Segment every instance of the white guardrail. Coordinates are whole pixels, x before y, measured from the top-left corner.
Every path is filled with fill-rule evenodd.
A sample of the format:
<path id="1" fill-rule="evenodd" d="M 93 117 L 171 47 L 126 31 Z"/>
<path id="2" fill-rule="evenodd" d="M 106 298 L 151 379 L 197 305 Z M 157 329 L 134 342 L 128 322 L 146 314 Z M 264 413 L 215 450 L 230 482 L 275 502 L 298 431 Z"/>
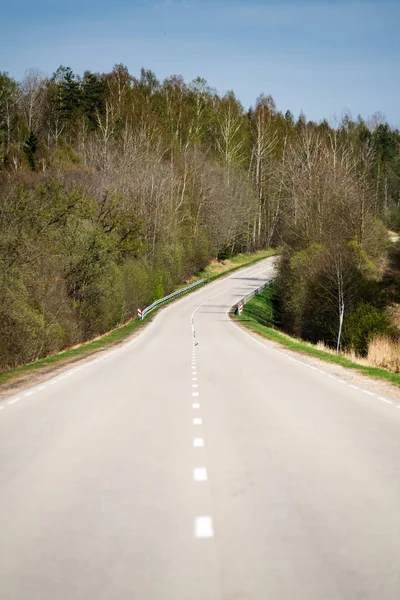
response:
<path id="1" fill-rule="evenodd" d="M 142 320 L 151 312 L 163 304 L 180 296 L 191 290 L 204 284 L 209 281 L 209 278 L 204 278 L 197 281 L 190 285 L 180 289 L 173 293 L 154 302 L 143 310 L 139 308 L 137 312 L 139 320 Z M 233 312 L 241 314 L 244 305 L 252 298 L 268 287 L 275 277 L 271 276 L 266 282 L 248 294 L 232 307 Z"/>
<path id="2" fill-rule="evenodd" d="M 271 276 L 266 282 L 248 294 L 239 301 L 233 308 L 233 312 L 240 315 L 242 313 L 243 307 L 245 304 L 255 296 L 265 289 L 271 284 L 275 277 Z"/>
<path id="3" fill-rule="evenodd" d="M 199 280 L 194 283 L 189 285 L 174 292 L 169 295 L 158 300 L 154 302 L 143 310 L 138 309 L 138 319 L 143 320 L 145 316 L 163 304 L 180 296 L 193 289 L 202 285 L 208 281 L 208 277 L 203 279 Z"/>

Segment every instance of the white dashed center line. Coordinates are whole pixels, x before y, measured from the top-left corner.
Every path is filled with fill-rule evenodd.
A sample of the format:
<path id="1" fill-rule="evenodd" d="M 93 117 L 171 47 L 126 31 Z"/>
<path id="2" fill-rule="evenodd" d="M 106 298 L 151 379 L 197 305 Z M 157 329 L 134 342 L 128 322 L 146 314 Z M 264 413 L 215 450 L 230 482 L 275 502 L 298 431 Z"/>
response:
<path id="1" fill-rule="evenodd" d="M 193 447 L 199 448 L 197 447 L 202 447 L 204 446 L 204 442 L 203 438 L 194 438 L 193 441 Z"/>
<path id="2" fill-rule="evenodd" d="M 201 481 L 205 481 L 209 478 L 207 476 L 207 472 L 206 468 L 202 467 L 198 467 L 193 469 L 193 480 L 198 482 Z"/>
<path id="3" fill-rule="evenodd" d="M 202 418 L 194 418 L 192 422 L 193 422 L 193 425 L 202 425 Z"/>
<path id="4" fill-rule="evenodd" d="M 194 534 L 196 538 L 210 538 L 214 536 L 213 526 L 212 519 L 208 516 L 200 516 L 195 518 Z"/>
<path id="5" fill-rule="evenodd" d="M 200 408 L 200 404 L 198 403 L 193 403 L 192 406 L 193 409 L 198 409 Z"/>

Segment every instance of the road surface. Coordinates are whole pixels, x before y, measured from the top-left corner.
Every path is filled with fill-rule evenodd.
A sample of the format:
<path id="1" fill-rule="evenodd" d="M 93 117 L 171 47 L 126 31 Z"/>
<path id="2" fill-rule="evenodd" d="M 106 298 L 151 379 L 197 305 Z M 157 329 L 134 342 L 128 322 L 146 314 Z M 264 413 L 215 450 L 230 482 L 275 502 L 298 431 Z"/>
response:
<path id="1" fill-rule="evenodd" d="M 232 324 L 226 312 L 239 298 L 262 283 L 271 272 L 271 261 L 264 261 L 211 284 L 167 307 L 138 337 L 35 388 L 3 404 L 0 413 L 0 596 L 2 600 L 392 600 L 400 598 L 400 411 L 398 407 L 291 358 Z M 196 338 L 193 346 L 192 316 Z"/>

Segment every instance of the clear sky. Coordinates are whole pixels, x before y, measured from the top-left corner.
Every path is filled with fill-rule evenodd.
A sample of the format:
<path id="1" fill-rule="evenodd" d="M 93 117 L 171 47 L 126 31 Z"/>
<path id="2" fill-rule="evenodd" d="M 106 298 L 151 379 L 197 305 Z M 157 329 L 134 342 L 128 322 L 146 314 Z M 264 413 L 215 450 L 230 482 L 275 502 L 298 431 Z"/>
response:
<path id="1" fill-rule="evenodd" d="M 272 94 L 279 110 L 289 109 L 297 116 L 301 108 L 309 119 L 341 117 L 344 111 L 350 111 L 354 119 L 359 113 L 366 118 L 379 110 L 393 126 L 400 127 L 400 0 L 67 0 L 16 0 L 2 2 L 0 6 L 0 68 L 19 80 L 27 68 L 36 67 L 49 76 L 61 63 L 82 74 L 84 70 L 107 72 L 117 63 L 124 63 L 135 76 L 142 66 L 155 72 L 159 79 L 174 74 L 182 74 L 187 82 L 199 75 L 206 78 L 209 84 L 222 93 L 232 88 L 246 108 L 253 104 L 260 93 Z"/>

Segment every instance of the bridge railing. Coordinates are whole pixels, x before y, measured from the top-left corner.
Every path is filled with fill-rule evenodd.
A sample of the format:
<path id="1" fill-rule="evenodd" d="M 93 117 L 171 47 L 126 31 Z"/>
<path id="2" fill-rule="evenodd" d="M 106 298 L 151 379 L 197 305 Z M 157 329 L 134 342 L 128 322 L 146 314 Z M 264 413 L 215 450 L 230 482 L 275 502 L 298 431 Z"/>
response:
<path id="1" fill-rule="evenodd" d="M 271 276 L 266 282 L 257 288 L 253 290 L 236 303 L 233 308 L 233 312 L 238 313 L 236 314 L 241 314 L 244 305 L 255 296 L 257 295 L 265 289 L 270 286 L 275 277 Z"/>
<path id="2" fill-rule="evenodd" d="M 141 311 L 138 310 L 139 318 L 143 319 L 147 315 L 154 310 L 167 302 L 179 297 L 183 295 L 189 291 L 206 283 L 208 281 L 207 277 L 197 281 L 189 285 L 174 292 L 167 296 L 157 300 L 147 307 Z"/>

